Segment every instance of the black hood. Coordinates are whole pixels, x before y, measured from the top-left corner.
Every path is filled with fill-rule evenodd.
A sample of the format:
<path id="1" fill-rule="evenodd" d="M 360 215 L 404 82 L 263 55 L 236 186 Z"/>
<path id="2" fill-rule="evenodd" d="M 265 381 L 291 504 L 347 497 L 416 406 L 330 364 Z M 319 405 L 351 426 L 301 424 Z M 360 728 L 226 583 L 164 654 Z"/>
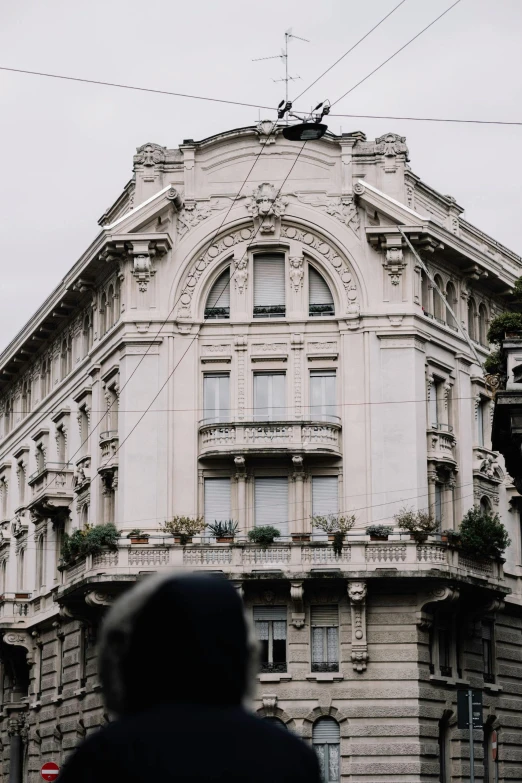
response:
<path id="1" fill-rule="evenodd" d="M 100 673 L 107 708 L 116 715 L 137 712 L 160 704 L 183 703 L 218 705 L 240 705 L 248 691 L 253 647 L 241 600 L 235 588 L 222 576 L 162 575 L 149 578 L 118 599 L 103 623 L 100 648 Z"/>

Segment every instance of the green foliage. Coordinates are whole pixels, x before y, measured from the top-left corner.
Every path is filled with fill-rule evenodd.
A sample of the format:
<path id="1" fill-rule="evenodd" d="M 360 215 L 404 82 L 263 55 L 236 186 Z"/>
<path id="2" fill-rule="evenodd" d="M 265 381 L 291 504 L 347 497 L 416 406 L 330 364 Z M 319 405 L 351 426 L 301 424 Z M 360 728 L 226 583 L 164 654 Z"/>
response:
<path id="1" fill-rule="evenodd" d="M 399 528 L 407 531 L 412 535 L 419 540 L 426 539 L 428 535 L 436 531 L 438 527 L 438 523 L 430 510 L 420 510 L 416 511 L 411 508 L 404 507 L 394 517 L 396 523 Z"/>
<path id="2" fill-rule="evenodd" d="M 452 529 L 442 530 L 442 535 L 446 536 L 448 540 L 448 543 L 455 545 L 459 544 L 461 540 L 461 536 L 460 532 Z"/>
<path id="3" fill-rule="evenodd" d="M 381 525 L 371 525 L 366 528 L 366 532 L 368 535 L 385 539 L 393 533 L 393 528 L 389 526 Z"/>
<path id="4" fill-rule="evenodd" d="M 328 534 L 340 533 L 345 534 L 352 529 L 355 523 L 356 519 L 355 515 L 343 516 L 336 514 L 329 514 L 325 515 L 317 515 L 312 517 L 312 523 L 314 527 Z"/>
<path id="5" fill-rule="evenodd" d="M 500 349 L 498 349 L 491 352 L 486 358 L 484 362 L 484 368 L 487 374 L 504 374 L 506 366 L 505 360 Z"/>
<path id="6" fill-rule="evenodd" d="M 522 331 L 522 313 L 506 312 L 497 316 L 491 320 L 487 336 L 488 342 L 497 344 L 501 344 L 505 337 L 505 332 Z"/>
<path id="7" fill-rule="evenodd" d="M 251 542 L 265 546 L 266 545 L 272 544 L 275 538 L 280 536 L 280 531 L 272 526 L 260 526 L 248 531 L 248 537 Z"/>
<path id="8" fill-rule="evenodd" d="M 177 516 L 163 523 L 162 527 L 164 531 L 171 535 L 182 536 L 182 543 L 186 543 L 187 540 L 195 535 L 199 535 L 205 529 L 205 525 L 203 517 Z"/>
<path id="9" fill-rule="evenodd" d="M 207 524 L 206 526 L 212 537 L 219 538 L 233 538 L 239 528 L 239 524 L 233 520 L 227 520 L 225 521 L 214 521 L 214 523 Z"/>
<path id="10" fill-rule="evenodd" d="M 106 548 L 113 551 L 117 550 L 117 543 L 121 535 L 113 523 L 94 526 L 88 526 L 83 529 L 74 530 L 71 535 L 65 534 L 62 549 L 61 559 L 63 567 L 67 567 L 71 565 L 76 561 L 90 555 L 96 555 Z"/>
<path id="11" fill-rule="evenodd" d="M 145 534 L 141 529 L 135 528 L 129 532 L 127 536 L 128 538 L 141 537 L 141 538 L 146 537 L 148 538 L 148 534 Z"/>
<path id="12" fill-rule="evenodd" d="M 465 515 L 460 526 L 460 533 L 462 548 L 470 555 L 475 557 L 500 559 L 502 555 L 511 542 L 506 529 L 502 523 L 498 514 L 484 511 L 477 507 L 473 507 Z"/>

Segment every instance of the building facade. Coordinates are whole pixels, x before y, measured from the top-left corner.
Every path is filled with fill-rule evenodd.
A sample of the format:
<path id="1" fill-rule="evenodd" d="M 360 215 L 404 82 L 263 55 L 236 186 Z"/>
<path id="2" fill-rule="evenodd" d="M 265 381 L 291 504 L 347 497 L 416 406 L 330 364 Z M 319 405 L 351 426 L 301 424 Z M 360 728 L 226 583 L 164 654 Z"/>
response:
<path id="1" fill-rule="evenodd" d="M 100 220 L 100 234 L 0 359 L 0 575 L 1 683 L 0 744 L 3 780 L 36 782 L 43 761 L 62 762 L 80 740 L 106 722 L 96 670 L 96 632 L 113 598 L 150 572 L 174 568 L 217 573 L 235 582 L 260 639 L 262 661 L 254 710 L 315 744 L 328 781 L 466 781 L 469 776 L 468 734 L 456 726 L 457 689 L 471 686 L 483 692 L 484 729 L 475 731 L 476 781 L 514 780 L 522 778 L 522 585 L 519 495 L 490 441 L 492 398 L 479 362 L 487 356 L 486 327 L 522 270 L 519 257 L 465 221 L 456 200 L 433 190 L 410 170 L 405 138 L 391 133 L 369 142 L 360 131 L 301 144 L 288 141 L 264 122 L 171 149 L 148 143 L 136 150 L 133 178 Z M 422 544 L 396 532 L 385 541 L 371 541 L 365 530 L 369 524 L 391 524 L 400 508 L 433 509 L 443 529 L 454 529 L 473 504 L 499 512 L 512 540 L 504 563 L 470 560 L 435 534 Z M 64 568 L 61 559 L 65 532 L 114 522 L 121 534 L 117 547 L 85 556 Z M 165 533 L 161 524 L 176 515 L 204 516 L 207 522 L 235 520 L 240 528 L 232 544 L 202 536 L 183 546 Z M 355 514 L 356 521 L 340 553 L 312 526 L 311 517 L 328 513 Z M 282 535 L 269 547 L 254 546 L 246 537 L 254 525 L 275 525 Z M 176 635 L 168 617 L 154 644 L 163 639 L 165 656 Z M 400 227 L 430 271 L 435 286 L 405 242 Z M 150 537 L 136 545 L 126 535 L 136 527 Z M 494 761 L 494 731 L 500 748 Z M 448 310 L 436 290 L 445 291 Z"/>

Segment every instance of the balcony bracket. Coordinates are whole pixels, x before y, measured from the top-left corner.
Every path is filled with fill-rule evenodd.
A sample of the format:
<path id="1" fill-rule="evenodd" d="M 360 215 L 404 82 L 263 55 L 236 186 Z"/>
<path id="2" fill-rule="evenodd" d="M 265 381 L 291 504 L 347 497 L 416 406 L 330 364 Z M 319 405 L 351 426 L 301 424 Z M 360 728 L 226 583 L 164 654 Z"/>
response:
<path id="1" fill-rule="evenodd" d="M 290 584 L 290 593 L 292 604 L 291 624 L 297 629 L 303 629 L 305 622 L 305 616 L 303 596 L 303 581 L 292 581 Z"/>
<path id="2" fill-rule="evenodd" d="M 354 671 L 361 673 L 366 670 L 369 657 L 366 628 L 366 606 L 367 586 L 365 581 L 348 581 L 348 594 L 351 610 L 352 640 L 352 647 L 351 658 Z"/>

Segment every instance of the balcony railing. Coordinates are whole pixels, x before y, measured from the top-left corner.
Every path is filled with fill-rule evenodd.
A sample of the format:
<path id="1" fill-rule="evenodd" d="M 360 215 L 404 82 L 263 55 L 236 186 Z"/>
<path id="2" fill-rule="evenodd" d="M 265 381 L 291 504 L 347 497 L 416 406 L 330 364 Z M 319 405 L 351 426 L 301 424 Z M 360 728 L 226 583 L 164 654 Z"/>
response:
<path id="1" fill-rule="evenodd" d="M 274 662 L 261 662 L 260 667 L 261 673 L 287 673 L 287 662 L 272 663 Z"/>
<path id="2" fill-rule="evenodd" d="M 322 662 L 313 662 L 311 666 L 311 672 L 321 672 L 325 673 L 330 672 L 339 672 L 339 662 L 332 663 Z"/>
<path id="3" fill-rule="evenodd" d="M 267 453 L 286 452 L 293 451 L 339 455 L 341 451 L 341 420 L 333 416 L 325 416 L 323 421 L 318 417 L 313 420 L 303 421 L 288 420 L 268 421 L 231 422 L 218 424 L 201 421 L 199 429 L 199 453 L 201 457 L 218 456 L 229 453 Z"/>
<path id="4" fill-rule="evenodd" d="M 119 439 L 118 438 L 118 430 L 109 430 L 101 433 L 100 436 L 101 460 L 100 467 L 104 468 L 114 464 L 116 464 Z"/>
<path id="5" fill-rule="evenodd" d="M 72 497 L 73 470 L 69 463 L 57 462 L 48 462 L 41 469 L 33 473 L 28 479 L 28 483 L 32 491 L 32 495 L 31 502 L 35 500 L 48 495 L 53 497 L 57 496 Z"/>
<path id="6" fill-rule="evenodd" d="M 455 447 L 456 443 L 456 439 L 453 433 L 453 428 L 450 424 L 436 423 L 429 426 L 427 433 L 427 446 L 428 458 L 440 462 L 444 462 L 452 464 L 456 463 Z"/>

